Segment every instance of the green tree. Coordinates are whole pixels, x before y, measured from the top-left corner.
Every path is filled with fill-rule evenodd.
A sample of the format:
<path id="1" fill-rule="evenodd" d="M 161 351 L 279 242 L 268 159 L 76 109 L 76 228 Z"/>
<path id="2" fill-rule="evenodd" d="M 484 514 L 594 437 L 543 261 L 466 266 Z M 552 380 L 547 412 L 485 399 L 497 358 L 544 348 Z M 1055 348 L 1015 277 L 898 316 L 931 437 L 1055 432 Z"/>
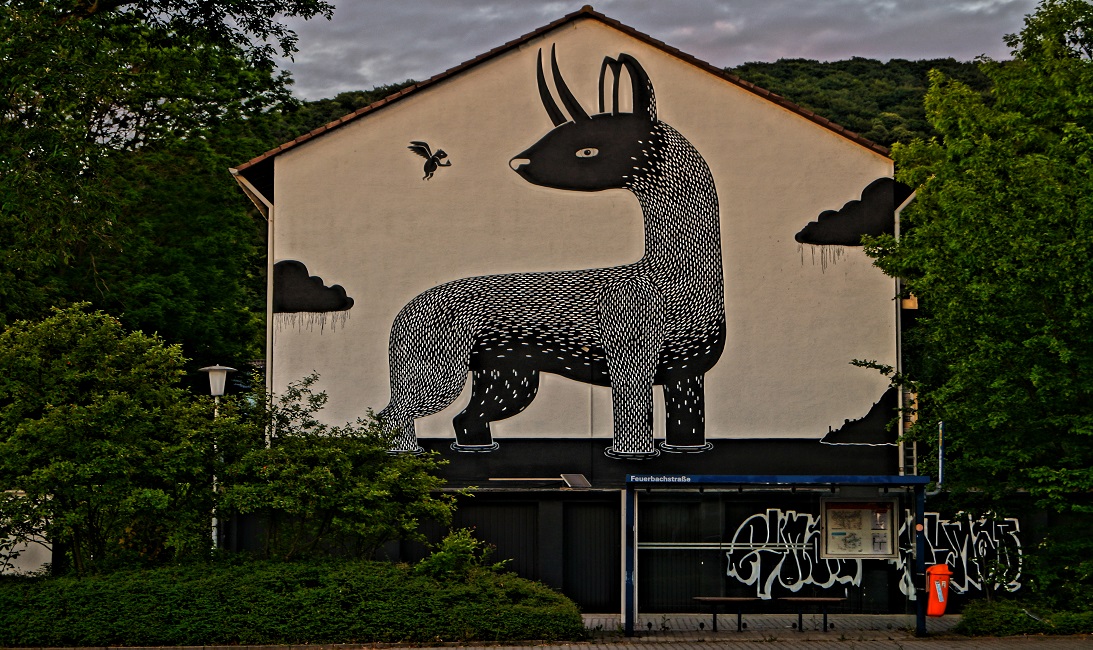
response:
<path id="1" fill-rule="evenodd" d="M 203 187 L 218 146 L 227 146 L 224 135 L 245 133 L 249 121 L 289 99 L 287 75 L 275 71 L 272 55 L 295 51 L 295 34 L 279 21 L 281 16 L 330 16 L 333 7 L 323 0 L 8 0 L 0 4 L 0 326 L 18 318 L 41 318 L 51 305 L 88 300 L 117 312 L 124 322 L 186 338 L 234 340 L 237 353 L 254 346 L 255 319 L 230 311 L 254 307 L 227 289 L 215 295 L 207 287 L 238 285 L 259 233 L 240 234 L 246 214 L 244 198 L 225 199 L 232 182 L 222 170 L 210 193 Z M 140 265 L 157 246 L 177 246 L 189 229 L 213 248 L 203 259 L 191 251 L 160 256 L 150 267 Z M 260 137 L 232 137 L 234 162 L 269 147 Z M 179 214 L 181 207 L 201 210 L 205 229 L 193 228 L 194 213 Z M 222 315 L 207 319 L 196 305 L 211 297 L 207 311 Z M 209 219 L 228 224 L 221 234 L 207 227 Z M 215 271 L 197 272 L 197 259 Z M 219 270 L 225 283 L 208 282 Z M 163 201 L 176 201 L 173 214 Z"/>
<path id="2" fill-rule="evenodd" d="M 1093 64 L 1089 56 L 1093 6 L 1086 0 L 1044 0 L 1019 34 L 1006 37 L 1017 60 L 1004 65 L 985 59 L 980 68 L 993 84 L 988 97 L 938 72 L 931 73 L 925 111 L 940 137 L 893 148 L 899 179 L 918 189 L 915 201 L 902 213 L 902 238 L 881 237 L 867 248 L 884 272 L 903 279 L 906 290 L 920 298 L 923 312 L 908 335 L 908 375 L 918 386 L 920 414 L 916 431 L 930 444 L 937 421 L 945 421 L 947 456 L 946 483 L 956 499 L 1006 510 L 1014 493 L 1028 491 L 1040 506 L 1062 512 L 1093 511 L 1088 495 L 1093 489 L 1093 207 Z"/>
<path id="3" fill-rule="evenodd" d="M 77 305 L 37 322 L 17 321 L 0 334 L 0 539 L 30 540 L 36 537 L 52 543 L 56 569 L 68 559 L 79 575 L 205 554 L 208 548 L 212 495 L 213 440 L 218 436 L 207 398 L 192 398 L 178 386 L 185 361 L 178 346 L 169 346 L 156 337 L 127 332 L 115 318 Z"/>
<path id="4" fill-rule="evenodd" d="M 455 495 L 441 492 L 443 481 L 435 474 L 441 462 L 434 454 L 420 456 L 388 454 L 389 443 L 373 417 L 340 426 L 329 426 L 318 421 L 315 414 L 325 406 L 326 394 L 312 390 L 318 376 L 312 375 L 289 385 L 281 394 L 238 402 L 243 410 L 235 415 L 251 425 L 250 441 L 268 432 L 269 444 L 245 451 L 223 471 L 223 511 L 258 515 L 263 524 L 265 545 L 261 555 L 286 559 L 327 554 L 369 558 L 388 540 L 426 540 L 419 526 L 424 520 L 448 524 L 455 506 Z M 258 411 L 246 416 L 247 406 Z"/>
<path id="5" fill-rule="evenodd" d="M 406 81 L 378 86 L 368 90 L 342 92 L 332 98 L 296 103 L 287 103 L 282 105 L 279 110 L 268 115 L 266 131 L 272 146 L 294 139 L 300 135 L 326 125 L 416 83 L 410 79 Z"/>
<path id="6" fill-rule="evenodd" d="M 896 59 L 885 62 L 858 57 L 843 61 L 825 62 L 803 59 L 782 59 L 772 63 L 751 62 L 727 71 L 780 95 L 869 139 L 885 146 L 937 135 L 926 119 L 923 102 L 929 82 L 929 70 L 939 70 L 979 91 L 985 91 L 990 82 L 975 63 L 944 59 L 912 61 Z"/>
<path id="7" fill-rule="evenodd" d="M 192 360 L 189 369 L 217 363 L 239 364 L 262 356 L 265 284 L 261 217 L 248 211 L 246 201 L 226 170 L 239 159 L 220 153 L 242 138 L 229 133 L 208 138 L 175 139 L 148 145 L 118 157 L 119 172 L 108 181 L 116 197 L 111 209 L 118 215 L 111 241 L 88 240 L 73 254 L 72 263 L 55 269 L 50 277 L 58 286 L 51 296 L 59 302 L 89 300 L 96 307 L 117 316 L 127 328 L 156 333 L 168 341 L 180 344 Z M 195 372 L 189 378 L 201 380 Z"/>

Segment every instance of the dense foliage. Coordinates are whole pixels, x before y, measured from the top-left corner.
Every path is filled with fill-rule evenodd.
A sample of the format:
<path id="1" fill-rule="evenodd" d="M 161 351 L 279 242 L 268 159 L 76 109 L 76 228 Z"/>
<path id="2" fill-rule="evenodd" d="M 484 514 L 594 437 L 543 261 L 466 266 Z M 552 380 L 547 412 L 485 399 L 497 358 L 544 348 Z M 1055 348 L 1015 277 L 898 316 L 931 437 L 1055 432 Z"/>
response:
<path id="1" fill-rule="evenodd" d="M 0 4 L 0 324 L 45 316 L 49 307 L 87 300 L 117 316 L 128 326 L 158 332 L 172 343 L 181 343 L 202 363 L 255 358 L 260 347 L 262 293 L 259 230 L 247 214 L 247 202 L 232 187 L 225 152 L 235 161 L 268 148 L 269 143 L 245 134 L 251 120 L 289 99 L 286 75 L 275 74 L 273 52 L 292 53 L 296 37 L 278 17 L 329 15 L 333 7 L 321 0 L 244 0 L 240 2 L 193 0 L 13 0 Z"/>
<path id="2" fill-rule="evenodd" d="M 907 373 L 917 382 L 920 404 L 919 431 L 933 432 L 938 421 L 946 422 L 949 489 L 990 500 L 997 510 L 1004 510 L 1008 495 L 1027 490 L 1043 506 L 1062 511 L 1090 508 L 1080 496 L 1093 490 L 1093 341 L 1088 324 L 1093 321 L 1093 65 L 1088 52 L 1093 5 L 1084 0 L 1045 0 L 1021 33 L 1008 39 L 1018 60 L 1004 66 L 986 60 L 981 67 L 993 84 L 988 101 L 963 83 L 932 72 L 926 111 L 941 137 L 894 148 L 898 178 L 918 189 L 916 199 L 902 215 L 902 239 L 880 238 L 868 249 L 883 270 L 903 279 L 907 291 L 919 297 L 924 310 L 909 337 L 912 354 Z"/>
<path id="3" fill-rule="evenodd" d="M 189 398 L 178 385 L 184 361 L 179 348 L 150 335 L 126 332 L 115 318 L 77 305 L 38 322 L 19 321 L 0 334 L 0 487 L 0 539 L 10 536 L 17 541 L 47 540 L 53 544 L 55 563 L 70 557 L 73 571 L 82 574 L 152 563 L 205 552 L 207 547 L 209 515 L 213 500 L 211 488 L 212 444 L 216 434 L 208 405 Z"/>
<path id="4" fill-rule="evenodd" d="M 304 102 L 283 104 L 276 114 L 269 116 L 264 132 L 271 143 L 270 147 L 289 141 L 316 128 L 326 125 L 360 109 L 396 93 L 401 90 L 416 83 L 412 79 L 401 82 L 383 85 L 367 90 L 343 92 L 332 98 Z"/>
<path id="5" fill-rule="evenodd" d="M 771 63 L 748 63 L 728 71 L 784 97 L 877 143 L 886 146 L 919 138 L 928 138 L 936 134 L 926 117 L 923 101 L 929 84 L 928 75 L 931 70 L 938 70 L 978 91 L 985 91 L 989 86 L 989 81 L 976 64 L 945 59 L 911 61 L 899 59 L 882 62 L 875 60 L 855 57 L 844 61 L 824 62 L 802 59 L 784 59 Z"/>
<path id="6" fill-rule="evenodd" d="M 271 444 L 253 446 L 228 463 L 220 475 L 224 490 L 221 502 L 222 511 L 256 515 L 261 522 L 264 541 L 261 556 L 288 559 L 325 554 L 369 558 L 388 540 L 426 540 L 418 525 L 424 520 L 448 524 L 455 506 L 454 495 L 440 492 L 444 482 L 435 475 L 441 462 L 433 455 L 389 455 L 389 443 L 372 417 L 336 427 L 320 423 L 316 414 L 326 402 L 326 395 L 310 389 L 318 377 L 313 375 L 291 384 L 274 398 L 265 396 L 261 415 L 240 420 L 252 425 L 251 433 L 240 436 L 244 439 L 260 439 L 267 430 Z"/>
<path id="7" fill-rule="evenodd" d="M 1027 549 L 1022 571 L 1027 589 L 1017 594 L 1050 611 L 1093 612 L 1093 543 L 1089 534 L 1093 527 L 1093 514 L 1071 512 L 1047 514 L 1046 521 L 1037 521 L 1036 515 L 1024 517 L 1023 521 L 1034 525 L 1025 527 L 1026 531 L 1039 533 L 1038 538 Z"/>
<path id="8" fill-rule="evenodd" d="M 415 572 L 410 566 L 368 561 L 340 561 L 336 563 L 251 562 L 239 565 L 220 564 L 177 567 L 81 579 L 0 579 L 0 647 L 227 645 L 394 642 L 501 641 L 532 639 L 581 639 L 586 634 L 579 611 L 573 602 L 543 585 L 477 566 L 461 577 L 441 580 Z"/>
<path id="9" fill-rule="evenodd" d="M 388 455 L 388 444 L 372 419 L 334 428 L 317 421 L 327 396 L 310 390 L 317 377 L 304 378 L 273 399 L 258 388 L 254 394 L 224 401 L 216 418 L 209 396 L 194 396 L 179 385 L 185 361 L 178 346 L 138 332 L 128 333 L 116 319 L 80 304 L 40 321 L 19 321 L 0 333 L 0 541 L 0 565 L 10 558 L 13 543 L 48 541 L 53 547 L 54 575 L 71 572 L 81 575 L 209 557 L 214 508 L 222 518 L 235 513 L 252 514 L 264 521 L 264 556 L 288 559 L 329 554 L 366 558 L 388 540 L 423 540 L 420 521 L 450 522 L 455 495 L 442 493 L 435 456 Z"/>

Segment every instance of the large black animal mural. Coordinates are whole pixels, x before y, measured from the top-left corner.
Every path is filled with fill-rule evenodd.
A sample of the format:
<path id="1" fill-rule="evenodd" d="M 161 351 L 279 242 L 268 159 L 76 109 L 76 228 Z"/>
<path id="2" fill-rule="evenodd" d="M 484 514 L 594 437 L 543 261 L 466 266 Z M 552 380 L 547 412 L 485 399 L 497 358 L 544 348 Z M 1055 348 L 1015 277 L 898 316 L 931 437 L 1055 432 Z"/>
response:
<path id="1" fill-rule="evenodd" d="M 726 330 L 718 200 L 712 176 L 704 159 L 685 137 L 658 119 L 653 86 L 645 70 L 632 55 L 605 58 L 600 70 L 599 114 L 589 115 L 566 86 L 551 48 L 551 71 L 555 88 L 569 118 L 555 100 L 544 76 L 542 50 L 537 59 L 537 81 L 542 103 L 555 128 L 510 161 L 510 167 L 526 181 L 544 187 L 586 192 L 623 188 L 635 195 L 643 213 L 645 244 L 642 258 L 624 266 L 560 272 L 516 273 L 465 278 L 439 285 L 415 297 L 397 315 L 390 331 L 390 403 L 378 414 L 392 437 L 391 452 L 420 452 L 413 421 L 445 409 L 461 394 L 469 370 L 472 383 L 470 404 L 454 418 L 455 451 L 476 452 L 496 450 L 489 423 L 518 415 L 535 399 L 542 372 L 611 388 L 614 436 L 606 454 L 617 459 L 644 459 L 659 455 L 653 436 L 653 385 L 663 385 L 666 408 L 666 432 L 660 450 L 681 453 L 705 451 L 704 376 L 717 362 L 724 350 Z M 620 83 L 625 73 L 630 78 L 633 112 L 620 112 Z"/>

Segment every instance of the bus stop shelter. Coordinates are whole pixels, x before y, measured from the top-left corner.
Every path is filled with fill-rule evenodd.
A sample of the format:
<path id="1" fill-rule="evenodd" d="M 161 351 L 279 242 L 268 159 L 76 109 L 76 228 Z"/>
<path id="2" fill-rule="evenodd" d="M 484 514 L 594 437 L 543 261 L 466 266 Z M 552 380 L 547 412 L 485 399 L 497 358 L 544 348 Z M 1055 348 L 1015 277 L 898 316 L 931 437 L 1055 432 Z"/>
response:
<path id="1" fill-rule="evenodd" d="M 914 574 L 916 598 L 916 635 L 926 635 L 925 558 L 925 537 L 922 533 L 925 514 L 926 487 L 931 479 L 925 476 L 849 475 L 693 475 L 633 474 L 626 477 L 623 524 L 623 625 L 626 636 L 633 636 L 637 613 L 637 598 L 638 504 L 640 491 L 662 490 L 747 489 L 767 488 L 784 489 L 807 488 L 878 488 L 902 490 L 912 493 L 914 505 Z"/>

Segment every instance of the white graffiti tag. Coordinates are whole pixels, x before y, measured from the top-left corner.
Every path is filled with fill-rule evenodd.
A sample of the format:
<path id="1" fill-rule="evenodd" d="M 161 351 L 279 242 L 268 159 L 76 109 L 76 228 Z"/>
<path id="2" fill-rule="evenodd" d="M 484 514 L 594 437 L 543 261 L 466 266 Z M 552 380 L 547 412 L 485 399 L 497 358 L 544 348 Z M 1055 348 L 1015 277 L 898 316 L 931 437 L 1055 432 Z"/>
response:
<path id="1" fill-rule="evenodd" d="M 1020 528 L 1017 518 L 996 519 L 988 517 L 974 518 L 969 513 L 950 520 L 941 519 L 939 513 L 927 512 L 923 523 L 926 549 L 925 565 L 947 564 L 952 573 L 948 586 L 957 593 L 966 593 L 973 590 L 982 591 L 986 588 L 1014 592 L 1022 587 L 1021 576 L 1023 557 L 1019 536 Z M 900 589 L 905 594 L 914 599 L 912 579 L 914 540 L 911 532 L 914 527 L 913 515 L 907 510 L 899 532 L 900 558 L 894 562 L 901 575 Z"/>
<path id="2" fill-rule="evenodd" d="M 737 528 L 727 552 L 728 567 L 727 575 L 747 585 L 755 585 L 758 598 L 771 600 L 775 584 L 795 593 L 808 584 L 824 588 L 839 584 L 860 585 L 862 576 L 862 562 L 856 559 L 820 559 L 821 526 L 818 518 L 810 514 L 769 508 L 765 513 L 752 515 Z"/>
<path id="3" fill-rule="evenodd" d="M 860 585 L 863 571 L 862 559 L 824 559 L 820 557 L 821 529 L 819 519 L 815 515 L 769 508 L 765 513 L 751 515 L 735 530 L 727 554 L 727 575 L 755 588 L 758 598 L 771 599 L 776 586 L 796 593 L 808 584 L 827 589 L 836 584 Z M 949 587 L 959 594 L 987 588 L 1012 592 L 1021 588 L 1022 552 L 1019 521 L 1014 518 L 998 519 L 965 515 L 949 520 L 941 519 L 938 512 L 924 514 L 925 565 L 947 564 L 952 572 Z M 914 567 L 914 517 L 910 511 L 905 511 L 899 531 L 899 558 L 887 561 L 894 564 L 900 576 L 900 590 L 913 601 L 916 596 L 912 575 Z"/>

